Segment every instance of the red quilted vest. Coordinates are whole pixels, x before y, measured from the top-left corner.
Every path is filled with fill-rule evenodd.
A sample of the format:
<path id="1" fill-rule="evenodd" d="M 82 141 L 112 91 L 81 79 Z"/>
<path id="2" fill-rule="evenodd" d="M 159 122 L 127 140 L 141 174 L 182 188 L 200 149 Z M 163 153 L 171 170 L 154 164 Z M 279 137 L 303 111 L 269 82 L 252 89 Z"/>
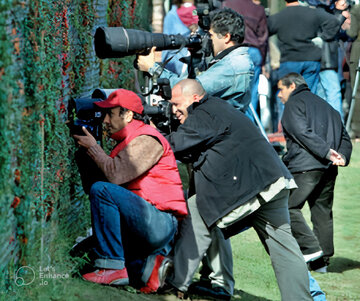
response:
<path id="1" fill-rule="evenodd" d="M 111 136 L 114 139 L 120 141 L 118 145 L 113 150 L 109 156 L 113 158 L 128 145 L 131 140 L 141 135 L 146 135 L 156 137 L 162 144 L 164 152 L 157 164 L 141 176 L 128 183 L 121 185 L 136 194 L 155 206 L 159 210 L 173 213 L 175 216 L 180 217 L 187 215 L 187 209 L 185 201 L 180 177 L 174 155 L 168 142 L 156 129 L 137 120 L 133 120 L 124 128 Z"/>

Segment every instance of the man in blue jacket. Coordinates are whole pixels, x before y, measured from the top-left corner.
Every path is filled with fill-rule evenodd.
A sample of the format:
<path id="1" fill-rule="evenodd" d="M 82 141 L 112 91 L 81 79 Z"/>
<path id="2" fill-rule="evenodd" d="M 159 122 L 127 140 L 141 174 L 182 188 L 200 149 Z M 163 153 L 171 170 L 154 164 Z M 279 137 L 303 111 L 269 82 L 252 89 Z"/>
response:
<path id="1" fill-rule="evenodd" d="M 209 32 L 212 43 L 214 57 L 209 64 L 209 68 L 196 76 L 196 80 L 198 80 L 204 88 L 207 93 L 213 96 L 219 97 L 225 100 L 242 112 L 247 112 L 249 103 L 251 99 L 250 86 L 254 73 L 254 66 L 248 53 L 248 47 L 241 45 L 244 39 L 245 31 L 244 20 L 242 16 L 229 8 L 213 11 L 211 15 L 211 24 Z M 137 64 L 140 70 L 148 72 L 153 75 L 161 71 L 160 78 L 169 78 L 171 87 L 181 80 L 187 78 L 188 74 L 184 74 L 181 76 L 166 69 L 162 70 L 159 64 L 155 62 L 155 49 L 154 47 L 148 56 L 138 56 Z"/>
<path id="2" fill-rule="evenodd" d="M 335 182 L 337 174 L 337 166 L 344 166 L 349 164 L 352 148 L 351 140 L 342 122 L 340 114 L 325 101 L 311 92 L 302 76 L 296 73 L 291 73 L 281 78 L 278 84 L 279 97 L 285 105 L 283 116 L 281 121 L 287 145 L 287 152 L 282 159 L 294 177 L 298 188 L 291 193 L 289 200 L 289 207 L 292 232 L 300 247 L 305 259 L 309 264 L 311 268 L 320 272 L 325 272 L 330 258 L 334 254 L 333 233 L 333 219 L 332 208 Z M 308 226 L 301 212 L 306 201 L 308 201 L 311 213 L 311 218 L 313 225 L 313 232 Z"/>

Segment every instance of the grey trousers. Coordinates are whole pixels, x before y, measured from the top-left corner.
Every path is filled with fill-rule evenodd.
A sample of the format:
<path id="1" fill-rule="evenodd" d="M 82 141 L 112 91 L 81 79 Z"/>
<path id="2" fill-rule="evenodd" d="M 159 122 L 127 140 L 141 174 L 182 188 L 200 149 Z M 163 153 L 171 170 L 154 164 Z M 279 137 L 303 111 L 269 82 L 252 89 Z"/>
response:
<path id="1" fill-rule="evenodd" d="M 188 199 L 188 204 L 189 214 L 181 224 L 179 236 L 174 248 L 174 274 L 167 280 L 174 286 L 185 293 L 192 281 L 193 277 L 196 272 L 205 253 L 212 272 L 209 276 L 212 286 L 220 286 L 232 295 L 234 287 L 233 268 L 232 252 L 231 247 L 230 240 L 225 240 L 223 235 L 220 229 L 216 227 L 210 231 L 205 224 L 198 211 L 196 203 L 196 194 Z"/>
<path id="2" fill-rule="evenodd" d="M 292 235 L 289 223 L 288 200 L 289 194 L 289 190 L 283 190 L 269 202 L 263 205 L 256 211 L 247 217 L 254 228 L 268 253 L 269 253 L 280 291 L 282 300 L 312 300 L 309 289 L 309 280 L 307 267 L 299 247 L 296 241 Z M 175 247 L 174 270 L 173 278 L 169 282 L 182 291 L 186 291 L 197 268 L 201 259 L 207 250 L 211 243 L 211 234 L 207 227 L 203 228 L 192 222 L 192 215 L 199 215 L 197 210 L 196 203 L 192 201 L 189 204 L 190 216 L 185 219 L 185 222 L 180 231 L 181 237 L 177 242 Z"/>
<path id="3" fill-rule="evenodd" d="M 259 209 L 249 216 L 251 220 L 251 224 L 256 231 L 265 248 L 270 256 L 271 261 L 280 291 L 281 297 L 283 301 L 292 300 L 313 300 L 310 293 L 309 286 L 309 279 L 307 266 L 296 240 L 293 236 L 291 231 L 288 207 L 289 190 L 284 189 L 270 201 L 259 208 Z"/>

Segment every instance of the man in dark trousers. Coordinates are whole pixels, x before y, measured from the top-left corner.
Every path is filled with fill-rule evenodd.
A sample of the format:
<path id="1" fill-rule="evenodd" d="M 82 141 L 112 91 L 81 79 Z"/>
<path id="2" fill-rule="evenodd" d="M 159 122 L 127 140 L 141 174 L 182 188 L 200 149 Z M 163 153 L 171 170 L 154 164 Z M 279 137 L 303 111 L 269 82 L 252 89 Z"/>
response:
<path id="1" fill-rule="evenodd" d="M 183 221 L 174 251 L 174 272 L 168 282 L 182 293 L 186 292 L 202 258 L 212 242 L 212 233 L 216 231 L 222 233 L 227 238 L 238 233 L 247 226 L 253 226 L 266 249 L 269 253 L 283 300 L 312 300 L 309 289 L 309 279 L 306 264 L 294 237 L 291 233 L 288 206 L 289 189 L 296 187 L 291 175 L 273 148 L 262 135 L 259 130 L 245 115 L 223 100 L 206 94 L 200 83 L 192 79 L 186 79 L 173 86 L 171 102 L 174 114 L 181 124 L 177 130 L 166 137 L 179 160 L 193 164 L 195 178 L 196 198 L 188 199 L 189 216 Z"/>
<path id="2" fill-rule="evenodd" d="M 292 233 L 298 242 L 306 262 L 309 262 L 310 268 L 325 273 L 329 258 L 334 255 L 333 232 L 333 217 L 332 208 L 335 182 L 338 170 L 336 166 L 345 166 L 349 164 L 352 148 L 351 140 L 342 122 L 340 114 L 325 101 L 311 92 L 302 76 L 296 73 L 291 73 L 280 79 L 278 84 L 279 92 L 279 97 L 285 106 L 282 118 L 282 124 L 287 146 L 287 152 L 282 159 L 294 177 L 298 188 L 291 193 L 289 200 L 289 207 Z M 313 231 L 308 226 L 301 212 L 306 200 L 309 204 L 313 226 Z"/>

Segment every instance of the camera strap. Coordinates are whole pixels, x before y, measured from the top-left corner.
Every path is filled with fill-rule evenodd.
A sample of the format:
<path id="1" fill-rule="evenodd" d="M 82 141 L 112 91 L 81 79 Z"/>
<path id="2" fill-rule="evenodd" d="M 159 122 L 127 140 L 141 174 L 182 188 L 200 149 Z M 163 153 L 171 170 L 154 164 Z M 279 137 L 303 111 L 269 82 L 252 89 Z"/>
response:
<path id="1" fill-rule="evenodd" d="M 150 77 L 148 81 L 148 86 L 145 91 L 141 91 L 138 79 L 138 75 L 136 72 L 135 79 L 135 83 L 137 87 L 137 88 L 144 97 L 146 97 L 153 93 L 153 86 L 157 86 L 157 81 L 160 76 L 165 68 L 165 67 L 186 45 L 185 41 L 181 46 L 173 55 L 168 58 L 163 62 L 159 63 L 157 63 L 152 72 L 152 76 L 150 73 Z"/>
<path id="2" fill-rule="evenodd" d="M 185 46 L 186 45 L 184 41 L 181 46 L 173 55 L 168 58 L 163 62 L 159 63 L 159 64 L 155 69 L 155 71 L 153 75 L 153 82 L 155 76 L 155 83 L 157 79 L 160 75 L 161 75 L 166 65 L 179 53 L 180 53 Z"/>

